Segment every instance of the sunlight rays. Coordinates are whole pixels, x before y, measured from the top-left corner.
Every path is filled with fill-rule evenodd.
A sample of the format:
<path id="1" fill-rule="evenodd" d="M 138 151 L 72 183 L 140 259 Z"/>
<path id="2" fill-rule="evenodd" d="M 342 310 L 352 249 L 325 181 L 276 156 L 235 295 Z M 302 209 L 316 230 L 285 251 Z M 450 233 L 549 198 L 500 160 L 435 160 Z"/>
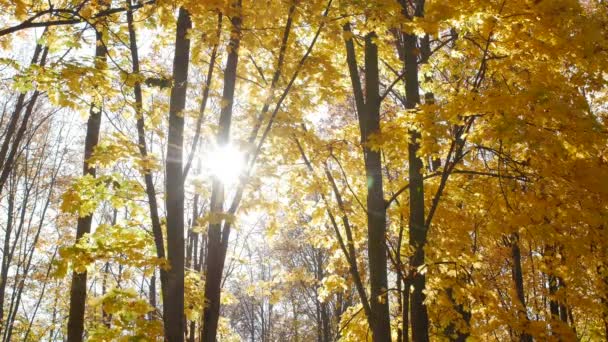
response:
<path id="1" fill-rule="evenodd" d="M 214 178 L 215 177 L 225 185 L 228 186 L 233 185 L 237 183 L 245 168 L 245 154 L 237 147 L 232 144 L 228 144 L 223 146 L 218 146 L 214 148 L 205 155 L 204 159 L 206 167 Z"/>

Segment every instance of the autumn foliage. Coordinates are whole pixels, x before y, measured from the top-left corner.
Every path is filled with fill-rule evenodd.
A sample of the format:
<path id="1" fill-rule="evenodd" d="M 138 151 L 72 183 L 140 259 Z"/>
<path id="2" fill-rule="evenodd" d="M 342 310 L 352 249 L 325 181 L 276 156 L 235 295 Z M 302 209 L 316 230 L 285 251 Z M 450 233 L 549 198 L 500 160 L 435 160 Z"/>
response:
<path id="1" fill-rule="evenodd" d="M 266 0 L 0 0 L 0 333 L 3 341 L 379 341 L 606 341 L 608 334 L 608 5 L 604 0 Z"/>

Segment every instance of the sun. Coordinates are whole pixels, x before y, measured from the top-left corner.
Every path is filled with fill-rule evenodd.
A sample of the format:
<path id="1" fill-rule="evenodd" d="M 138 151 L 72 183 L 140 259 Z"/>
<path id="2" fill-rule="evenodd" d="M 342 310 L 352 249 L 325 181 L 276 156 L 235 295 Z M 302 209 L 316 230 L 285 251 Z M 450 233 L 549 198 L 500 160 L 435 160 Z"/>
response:
<path id="1" fill-rule="evenodd" d="M 233 185 L 237 183 L 245 167 L 245 154 L 238 148 L 231 144 L 225 144 L 227 145 L 214 147 L 207 155 L 206 162 L 206 166 L 209 170 L 212 176 L 218 179 L 225 185 Z"/>

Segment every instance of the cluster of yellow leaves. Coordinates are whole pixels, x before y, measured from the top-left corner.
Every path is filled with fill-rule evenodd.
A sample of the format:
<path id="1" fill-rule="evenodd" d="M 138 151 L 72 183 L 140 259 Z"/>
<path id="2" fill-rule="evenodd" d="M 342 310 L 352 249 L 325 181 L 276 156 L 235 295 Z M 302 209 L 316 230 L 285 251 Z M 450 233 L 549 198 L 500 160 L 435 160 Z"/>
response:
<path id="1" fill-rule="evenodd" d="M 96 146 L 92 156 L 88 161 L 89 164 L 108 168 L 120 162 L 131 162 L 140 172 L 144 173 L 159 170 L 160 166 L 158 161 L 155 157 L 150 155 L 143 157 L 140 152 L 138 147 L 127 137 L 123 134 L 115 133 L 108 137 L 104 137 Z"/>
<path id="2" fill-rule="evenodd" d="M 250 285 L 245 289 L 245 293 L 252 298 L 261 299 L 267 298 L 271 304 L 277 304 L 281 299 L 284 291 L 280 288 L 284 285 L 279 281 L 275 280 L 267 281 L 260 280 L 255 283 Z"/>
<path id="3" fill-rule="evenodd" d="M 318 290 L 318 297 L 322 302 L 326 301 L 329 296 L 336 293 L 345 291 L 349 288 L 344 278 L 339 276 L 335 274 L 332 274 L 323 278 L 321 286 Z"/>
<path id="4" fill-rule="evenodd" d="M 370 329 L 365 315 L 360 304 L 349 307 L 342 313 L 339 327 L 341 331 L 340 337 L 340 341 L 348 342 L 371 341 Z"/>
<path id="5" fill-rule="evenodd" d="M 194 321 L 201 317 L 205 304 L 204 291 L 204 280 L 199 272 L 186 271 L 184 282 L 184 291 L 185 289 L 184 297 L 185 313 L 187 320 Z"/>
<path id="6" fill-rule="evenodd" d="M 137 211 L 138 206 L 132 201 L 141 195 L 143 190 L 140 184 L 136 180 L 123 179 L 117 175 L 104 175 L 96 178 L 90 175 L 85 175 L 75 179 L 70 186 L 64 193 L 62 197 L 61 210 L 67 213 L 76 214 L 80 217 L 84 217 L 93 213 L 98 206 L 104 201 L 108 201 L 115 208 L 120 208 L 129 205 L 131 209 Z"/>
<path id="7" fill-rule="evenodd" d="M 163 337 L 163 332 L 162 321 L 155 319 L 151 320 L 146 316 L 155 309 L 149 305 L 145 299 L 141 298 L 134 290 L 114 288 L 103 296 L 91 299 L 90 302 L 91 308 L 99 308 L 112 318 L 109 326 L 100 321 L 95 321 L 89 322 L 89 326 L 87 330 L 91 341 L 153 341 Z"/>
<path id="8" fill-rule="evenodd" d="M 60 248 L 59 254 L 62 258 L 57 261 L 55 275 L 60 278 L 67 272 L 67 268 L 70 263 L 75 272 L 83 272 L 97 261 L 105 261 L 137 267 L 146 274 L 153 272 L 156 267 L 167 267 L 166 260 L 160 260 L 156 256 L 151 235 L 140 228 L 138 222 L 127 222 L 123 224 L 109 225 L 103 224 L 97 227 L 93 233 L 84 235 L 76 244 Z"/>

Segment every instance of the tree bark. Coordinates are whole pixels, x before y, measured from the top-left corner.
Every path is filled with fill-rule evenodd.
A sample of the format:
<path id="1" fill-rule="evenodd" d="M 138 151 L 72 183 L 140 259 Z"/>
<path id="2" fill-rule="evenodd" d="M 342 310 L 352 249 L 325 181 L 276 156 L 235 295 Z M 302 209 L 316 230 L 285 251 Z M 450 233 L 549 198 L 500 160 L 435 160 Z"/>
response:
<path id="1" fill-rule="evenodd" d="M 4 324 L 4 304 L 8 273 L 10 262 L 10 255 L 9 251 L 10 243 L 10 239 L 14 224 L 14 214 L 13 216 L 15 201 L 15 193 L 12 188 L 11 183 L 9 183 L 9 192 L 7 196 L 8 205 L 4 241 L 2 252 L 2 261 L 0 273 L 0 323 Z M 1 326 L 0 333 L 5 326 Z"/>
<path id="2" fill-rule="evenodd" d="M 371 135 L 380 133 L 380 107 L 381 101 L 379 91 L 378 46 L 373 42 L 377 36 L 372 32 L 365 36 L 365 95 L 362 91 L 352 38 L 346 40 L 347 59 L 361 134 L 361 141 L 363 145 L 367 190 L 368 255 L 370 275 L 370 292 L 368 320 L 373 336 L 373 341 L 390 341 L 391 337 L 388 298 L 387 258 L 385 245 L 386 223 L 386 204 L 384 199 L 381 156 L 378 150 L 371 149 L 367 143 Z M 351 32 L 348 24 L 343 27 L 346 32 Z M 365 301 L 365 297 L 361 296 L 362 302 Z M 363 303 L 365 309 L 366 303 Z"/>
<path id="3" fill-rule="evenodd" d="M 418 269 L 426 263 L 424 249 L 427 239 L 427 228 L 425 224 L 423 166 L 422 159 L 418 156 L 420 133 L 412 130 L 410 134 L 410 142 L 408 146 L 409 175 L 410 183 L 410 196 L 409 205 L 410 209 L 409 228 L 409 242 L 414 252 L 410 260 L 412 276 L 411 315 L 412 339 L 417 342 L 424 342 L 429 341 L 428 329 L 429 325 L 427 309 L 424 303 L 425 297 L 423 292 L 426 282 L 425 275 Z M 416 54 L 416 45 L 417 37 L 412 34 L 404 34 L 404 52 L 406 79 L 406 109 L 413 109 L 420 103 L 418 69 Z"/>
<path id="4" fill-rule="evenodd" d="M 67 338 L 68 342 L 79 342 L 83 340 L 85 307 L 87 286 L 87 270 L 81 273 L 73 272 L 70 293 L 69 317 L 68 321 Z M 90 165 L 88 161 L 98 143 L 101 124 L 102 109 L 101 104 L 92 104 L 90 109 L 85 140 L 83 171 L 83 175 L 96 176 L 96 169 L 94 165 Z M 80 240 L 84 235 L 90 233 L 93 215 L 93 213 L 84 217 L 79 217 L 77 224 L 76 241 Z M 107 53 L 105 45 L 102 40 L 102 33 L 98 31 L 96 35 L 96 53 L 95 51 L 96 64 L 100 65 L 105 62 Z"/>
<path id="5" fill-rule="evenodd" d="M 26 91 L 19 94 L 19 95 L 15 104 L 15 108 L 7 126 L 4 136 L 4 140 L 0 149 L 0 170 L 8 169 L 12 168 L 7 163 L 7 154 L 11 145 L 11 140 L 17 129 L 17 124 L 25 104 Z M 38 60 L 43 49 L 42 45 L 36 44 L 30 65 L 38 64 Z M 0 182 L 0 194 L 3 187 L 4 182 Z M 19 144 L 19 142 L 16 138 L 12 145 Z"/>
<path id="6" fill-rule="evenodd" d="M 0 174 L 0 195 L 8 178 L 18 154 L 20 144 L 23 139 L 38 98 L 40 94 L 39 90 L 35 89 L 26 106 L 24 102 L 25 93 L 20 94 L 13 116 L 10 121 L 2 148 L 0 152 L 1 173 Z M 32 60 L 32 64 L 36 63 L 40 56 L 39 66 L 44 66 L 49 48 L 37 44 L 34 55 Z M 16 123 L 23 108 L 25 105 L 25 112 L 10 148 L 10 152 L 8 149 L 10 138 L 15 131 Z M 8 150 L 8 155 L 6 154 Z"/>
<path id="7" fill-rule="evenodd" d="M 412 340 L 416 342 L 429 342 L 429 322 L 427 309 L 424 303 L 425 297 L 423 292 L 426 284 L 425 275 L 418 269 L 426 263 L 424 249 L 427 239 L 427 226 L 425 222 L 424 191 L 423 162 L 417 154 L 420 148 L 418 140 L 422 137 L 419 132 L 413 130 L 409 132 L 408 156 L 409 170 L 408 168 L 410 198 L 409 203 L 410 214 L 409 221 L 409 241 L 413 254 L 410 258 L 410 275 L 412 290 L 410 297 L 410 316 L 412 335 Z M 414 109 L 420 102 L 417 53 L 417 35 L 397 32 L 399 39 L 398 44 L 399 54 L 404 63 L 406 100 L 405 105 L 406 109 Z M 398 0 L 402 8 L 402 13 L 406 18 L 422 17 L 424 12 L 424 0 L 413 1 L 414 7 L 412 16 L 408 12 L 408 6 L 406 0 Z"/>
<path id="8" fill-rule="evenodd" d="M 516 233 L 512 233 L 511 238 L 512 268 L 512 279 L 514 283 L 518 301 L 520 305 L 517 313 L 519 319 L 524 321 L 524 326 L 527 326 L 529 322 L 529 318 L 527 314 L 525 295 L 523 280 L 523 274 L 521 262 L 521 253 L 519 245 L 519 235 Z M 522 332 L 520 336 L 520 342 L 533 342 L 532 336 L 525 332 Z"/>
<path id="9" fill-rule="evenodd" d="M 146 194 L 148 199 L 152 229 L 158 259 L 165 259 L 166 256 L 164 246 L 164 240 L 158 210 L 158 205 L 151 170 L 147 169 L 143 171 Z M 138 145 L 140 153 L 143 158 L 148 158 L 148 153 L 145 135 L 145 124 L 143 110 L 143 98 L 141 84 L 138 80 L 134 85 L 135 107 L 137 121 Z M 133 12 L 131 0 L 127 0 L 127 20 L 129 32 L 132 67 L 133 73 L 137 76 L 140 71 L 137 40 L 136 32 L 133 22 Z M 161 293 L 163 303 L 167 303 L 166 289 L 167 291 L 167 271 L 160 267 Z M 150 297 L 156 305 L 156 294 L 151 292 Z M 150 289 L 156 291 L 156 285 L 153 283 Z M 168 316 L 164 313 L 163 317 Z M 164 311 L 165 305 L 162 306 Z"/>
<path id="10" fill-rule="evenodd" d="M 370 274 L 370 304 L 373 316 L 372 323 L 373 337 L 374 341 L 391 341 L 390 319 L 388 299 L 387 255 L 385 246 L 386 224 L 386 210 L 383 187 L 381 154 L 377 149 L 373 149 L 367 144 L 371 136 L 380 133 L 380 106 L 378 56 L 378 48 L 374 41 L 377 36 L 372 32 L 365 36 L 365 112 L 360 114 L 365 130 L 363 134 L 366 175 L 368 188 L 367 205 L 368 239 L 368 254 Z"/>
<path id="11" fill-rule="evenodd" d="M 209 226 L 206 265 L 205 298 L 207 302 L 203 314 L 202 341 L 207 342 L 215 342 L 217 337 L 217 331 L 220 309 L 221 284 L 228 241 L 228 236 L 222 238 L 222 220 L 218 218 L 212 221 Z M 224 88 L 222 98 L 222 107 L 219 122 L 219 129 L 217 135 L 217 146 L 224 146 L 229 143 L 230 130 L 236 82 L 240 36 L 241 19 L 239 15 L 234 15 L 231 20 L 232 25 L 231 36 L 228 48 L 228 55 L 224 77 Z M 211 205 L 210 210 L 212 214 L 221 214 L 224 210 L 224 187 L 219 179 L 214 179 L 212 186 Z M 239 13 L 243 1 L 239 0 L 233 3 Z"/>
<path id="12" fill-rule="evenodd" d="M 183 141 L 184 121 L 183 112 L 185 108 L 188 77 L 190 46 L 190 41 L 187 35 L 189 30 L 192 26 L 189 13 L 184 8 L 180 8 L 177 21 L 173 75 L 174 82 L 170 97 L 169 128 L 167 146 L 166 170 L 167 254 L 170 267 L 167 276 L 166 300 L 163 304 L 164 311 L 165 338 L 170 342 L 180 342 L 184 340 L 185 321 L 184 316 L 184 187 L 182 166 L 183 162 Z"/>

